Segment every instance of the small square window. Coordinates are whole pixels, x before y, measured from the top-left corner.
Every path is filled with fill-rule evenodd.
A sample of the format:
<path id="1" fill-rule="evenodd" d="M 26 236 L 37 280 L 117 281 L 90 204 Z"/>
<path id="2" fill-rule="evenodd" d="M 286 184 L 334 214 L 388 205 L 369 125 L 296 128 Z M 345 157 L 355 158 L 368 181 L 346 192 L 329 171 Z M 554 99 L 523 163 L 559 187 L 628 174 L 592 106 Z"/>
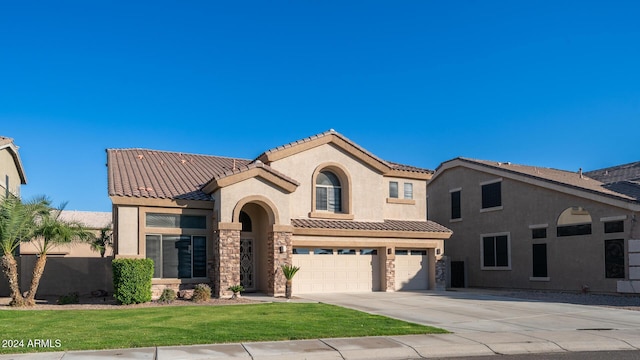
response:
<path id="1" fill-rule="evenodd" d="M 392 182 L 389 182 L 389 198 L 398 198 L 398 182 Z"/>
<path id="2" fill-rule="evenodd" d="M 545 228 L 535 228 L 537 229 L 532 229 L 532 238 L 534 239 L 538 239 L 547 238 L 547 229 Z"/>
<path id="3" fill-rule="evenodd" d="M 604 225 L 604 232 L 607 233 L 617 233 L 624 232 L 624 221 L 620 220 L 621 221 L 615 221 L 605 222 Z"/>
<path id="4" fill-rule="evenodd" d="M 404 198 L 407 199 L 413 199 L 413 184 L 411 183 L 404 183 Z"/>

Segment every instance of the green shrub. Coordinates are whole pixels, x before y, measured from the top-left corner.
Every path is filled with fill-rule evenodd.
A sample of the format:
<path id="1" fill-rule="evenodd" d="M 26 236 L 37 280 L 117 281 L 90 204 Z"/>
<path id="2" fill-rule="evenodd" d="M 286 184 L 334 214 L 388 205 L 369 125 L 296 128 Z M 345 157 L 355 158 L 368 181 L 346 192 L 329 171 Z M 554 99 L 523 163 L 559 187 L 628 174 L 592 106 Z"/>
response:
<path id="1" fill-rule="evenodd" d="M 194 288 L 193 296 L 192 297 L 192 301 L 197 302 L 202 302 L 210 300 L 211 296 L 211 289 L 209 285 L 205 284 L 197 284 Z"/>
<path id="2" fill-rule="evenodd" d="M 149 259 L 116 259 L 112 261 L 114 289 L 114 298 L 121 304 L 125 305 L 139 303 L 143 303 L 151 301 L 152 294 L 151 289 L 154 267 L 153 260 Z"/>
<path id="3" fill-rule="evenodd" d="M 77 292 L 73 292 L 66 295 L 60 296 L 57 301 L 57 304 L 61 305 L 74 304 L 78 304 L 79 302 L 79 293 Z"/>
<path id="4" fill-rule="evenodd" d="M 177 296 L 175 290 L 169 288 L 165 288 L 162 293 L 158 300 L 158 302 L 165 304 L 167 304 L 171 303 L 176 300 Z"/>

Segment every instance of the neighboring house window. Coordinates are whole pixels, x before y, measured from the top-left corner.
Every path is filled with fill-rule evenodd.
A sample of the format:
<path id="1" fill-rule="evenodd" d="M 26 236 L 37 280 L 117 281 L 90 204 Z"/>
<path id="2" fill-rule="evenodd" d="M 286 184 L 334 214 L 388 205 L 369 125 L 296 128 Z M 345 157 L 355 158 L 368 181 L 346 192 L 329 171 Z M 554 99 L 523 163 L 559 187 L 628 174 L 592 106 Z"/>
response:
<path id="1" fill-rule="evenodd" d="M 625 278 L 625 268 L 624 239 L 616 239 L 614 240 L 605 240 L 605 274 L 606 278 Z"/>
<path id="2" fill-rule="evenodd" d="M 389 181 L 389 198 L 398 198 L 398 182 L 391 181 L 390 183 Z"/>
<path id="3" fill-rule="evenodd" d="M 462 218 L 461 213 L 461 191 L 459 190 L 457 191 L 453 191 L 450 193 L 451 199 L 451 219 L 460 219 Z"/>
<path id="4" fill-rule="evenodd" d="M 319 210 L 333 212 L 342 212 L 342 190 L 340 182 L 336 175 L 329 171 L 321 171 L 316 178 L 316 210 Z"/>
<path id="5" fill-rule="evenodd" d="M 548 277 L 547 268 L 547 244 L 532 244 L 532 255 L 533 269 L 532 276 L 535 278 L 544 278 Z"/>
<path id="6" fill-rule="evenodd" d="M 495 181 L 497 182 L 488 183 L 481 185 L 482 195 L 482 209 L 486 209 L 498 207 L 502 206 L 501 197 L 501 181 Z"/>
<path id="7" fill-rule="evenodd" d="M 154 234 L 152 235 L 146 235 L 146 256 L 154 261 L 154 278 L 189 278 L 206 277 L 206 236 L 174 235 L 166 235 Z"/>
<path id="8" fill-rule="evenodd" d="M 413 184 L 411 183 L 404 183 L 404 199 L 413 199 Z"/>
<path id="9" fill-rule="evenodd" d="M 591 217 L 588 211 L 581 207 L 571 207 L 564 210 L 559 216 L 557 224 L 557 236 L 560 237 L 580 235 L 587 235 L 592 233 L 591 223 L 592 221 Z"/>
<path id="10" fill-rule="evenodd" d="M 509 234 L 497 234 L 495 235 L 484 235 L 481 237 L 482 241 L 482 265 L 483 269 L 510 269 L 510 263 Z"/>
<path id="11" fill-rule="evenodd" d="M 241 231 L 246 232 L 252 232 L 252 223 L 251 219 L 247 213 L 243 211 L 241 211 L 239 215 L 239 221 L 241 222 L 242 226 L 242 227 Z"/>
<path id="12" fill-rule="evenodd" d="M 532 229 L 532 239 L 538 239 L 547 238 L 547 228 L 536 228 Z"/>
<path id="13" fill-rule="evenodd" d="M 622 220 L 618 221 L 613 221 L 605 222 L 604 225 L 604 232 L 607 233 L 617 233 L 624 232 L 624 222 L 625 221 Z"/>

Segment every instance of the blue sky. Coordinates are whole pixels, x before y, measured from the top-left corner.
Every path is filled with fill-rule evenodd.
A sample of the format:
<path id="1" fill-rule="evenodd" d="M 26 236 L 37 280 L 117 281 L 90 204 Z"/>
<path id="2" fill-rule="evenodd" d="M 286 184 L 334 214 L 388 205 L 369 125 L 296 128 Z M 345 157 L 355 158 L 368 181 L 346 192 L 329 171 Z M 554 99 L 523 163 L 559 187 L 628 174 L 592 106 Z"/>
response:
<path id="1" fill-rule="evenodd" d="M 383 159 L 433 169 L 442 162 L 458 156 L 584 171 L 640 160 L 638 130 L 640 123 L 640 3 L 636 1 L 181 1 L 3 1 L 0 5 L 0 134 L 16 139 L 29 182 L 22 188 L 23 198 L 46 194 L 56 203 L 68 201 L 67 209 L 110 212 L 105 165 L 107 148 L 145 148 L 247 158 L 252 158 L 270 148 L 333 128 Z"/>

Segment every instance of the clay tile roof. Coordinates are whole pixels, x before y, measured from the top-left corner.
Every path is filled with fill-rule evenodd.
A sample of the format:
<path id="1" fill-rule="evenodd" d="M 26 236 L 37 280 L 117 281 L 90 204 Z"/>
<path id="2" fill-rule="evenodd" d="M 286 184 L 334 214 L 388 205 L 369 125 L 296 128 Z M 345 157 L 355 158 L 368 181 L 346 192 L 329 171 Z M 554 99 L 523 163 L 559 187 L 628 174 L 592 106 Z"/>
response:
<path id="1" fill-rule="evenodd" d="M 332 129 L 319 134 L 318 134 L 298 140 L 270 149 L 259 155 L 256 159 L 258 159 L 266 155 L 286 149 L 296 145 L 312 141 L 325 136 L 333 135 L 338 137 L 360 151 L 364 154 L 392 169 L 404 171 L 426 173 L 433 174 L 432 170 L 425 169 L 412 166 L 389 162 L 382 159 L 365 149 L 342 134 Z"/>
<path id="2" fill-rule="evenodd" d="M 138 197 L 143 198 L 197 200 L 210 200 L 209 196 L 201 191 L 202 186 L 213 178 L 234 168 L 245 166 L 251 161 L 244 159 L 236 159 L 232 158 L 142 149 L 107 149 L 108 169 L 108 187 L 110 196 Z"/>
<path id="3" fill-rule="evenodd" d="M 597 180 L 590 178 L 583 174 L 582 176 L 577 172 L 571 172 L 563 170 L 541 167 L 514 164 L 507 162 L 500 162 L 462 158 L 457 159 L 467 162 L 478 164 L 511 173 L 519 174 L 549 182 L 580 189 L 595 193 L 628 201 L 636 201 L 636 198 L 611 190 L 605 187 L 603 183 Z"/>
<path id="4" fill-rule="evenodd" d="M 449 233 L 452 231 L 439 224 L 432 221 L 419 221 L 397 220 L 385 220 L 382 222 L 370 222 L 356 221 L 334 220 L 298 219 L 292 219 L 291 222 L 294 227 L 299 228 L 328 229 L 351 230 L 366 230 L 389 231 L 427 232 L 438 232 Z"/>
<path id="5" fill-rule="evenodd" d="M 226 170 L 223 172 L 216 174 L 211 178 L 214 180 L 219 180 L 232 175 L 237 174 L 248 171 L 255 168 L 261 168 L 297 186 L 301 184 L 294 179 L 289 177 L 282 173 L 265 164 L 258 160 L 238 166 L 234 169 Z"/>
<path id="6" fill-rule="evenodd" d="M 92 229 L 100 229 L 105 227 L 111 224 L 112 220 L 112 212 L 96 212 L 84 211 L 68 210 L 64 210 L 60 212 L 60 219 L 67 221 L 74 221 L 82 223 L 86 227 Z"/>
<path id="7" fill-rule="evenodd" d="M 0 136 L 0 146 L 7 145 L 13 142 L 13 139 L 8 137 Z"/>
<path id="8" fill-rule="evenodd" d="M 585 173 L 585 175 L 606 184 L 624 181 L 640 181 L 640 160 L 639 162 L 635 162 L 591 171 Z"/>

